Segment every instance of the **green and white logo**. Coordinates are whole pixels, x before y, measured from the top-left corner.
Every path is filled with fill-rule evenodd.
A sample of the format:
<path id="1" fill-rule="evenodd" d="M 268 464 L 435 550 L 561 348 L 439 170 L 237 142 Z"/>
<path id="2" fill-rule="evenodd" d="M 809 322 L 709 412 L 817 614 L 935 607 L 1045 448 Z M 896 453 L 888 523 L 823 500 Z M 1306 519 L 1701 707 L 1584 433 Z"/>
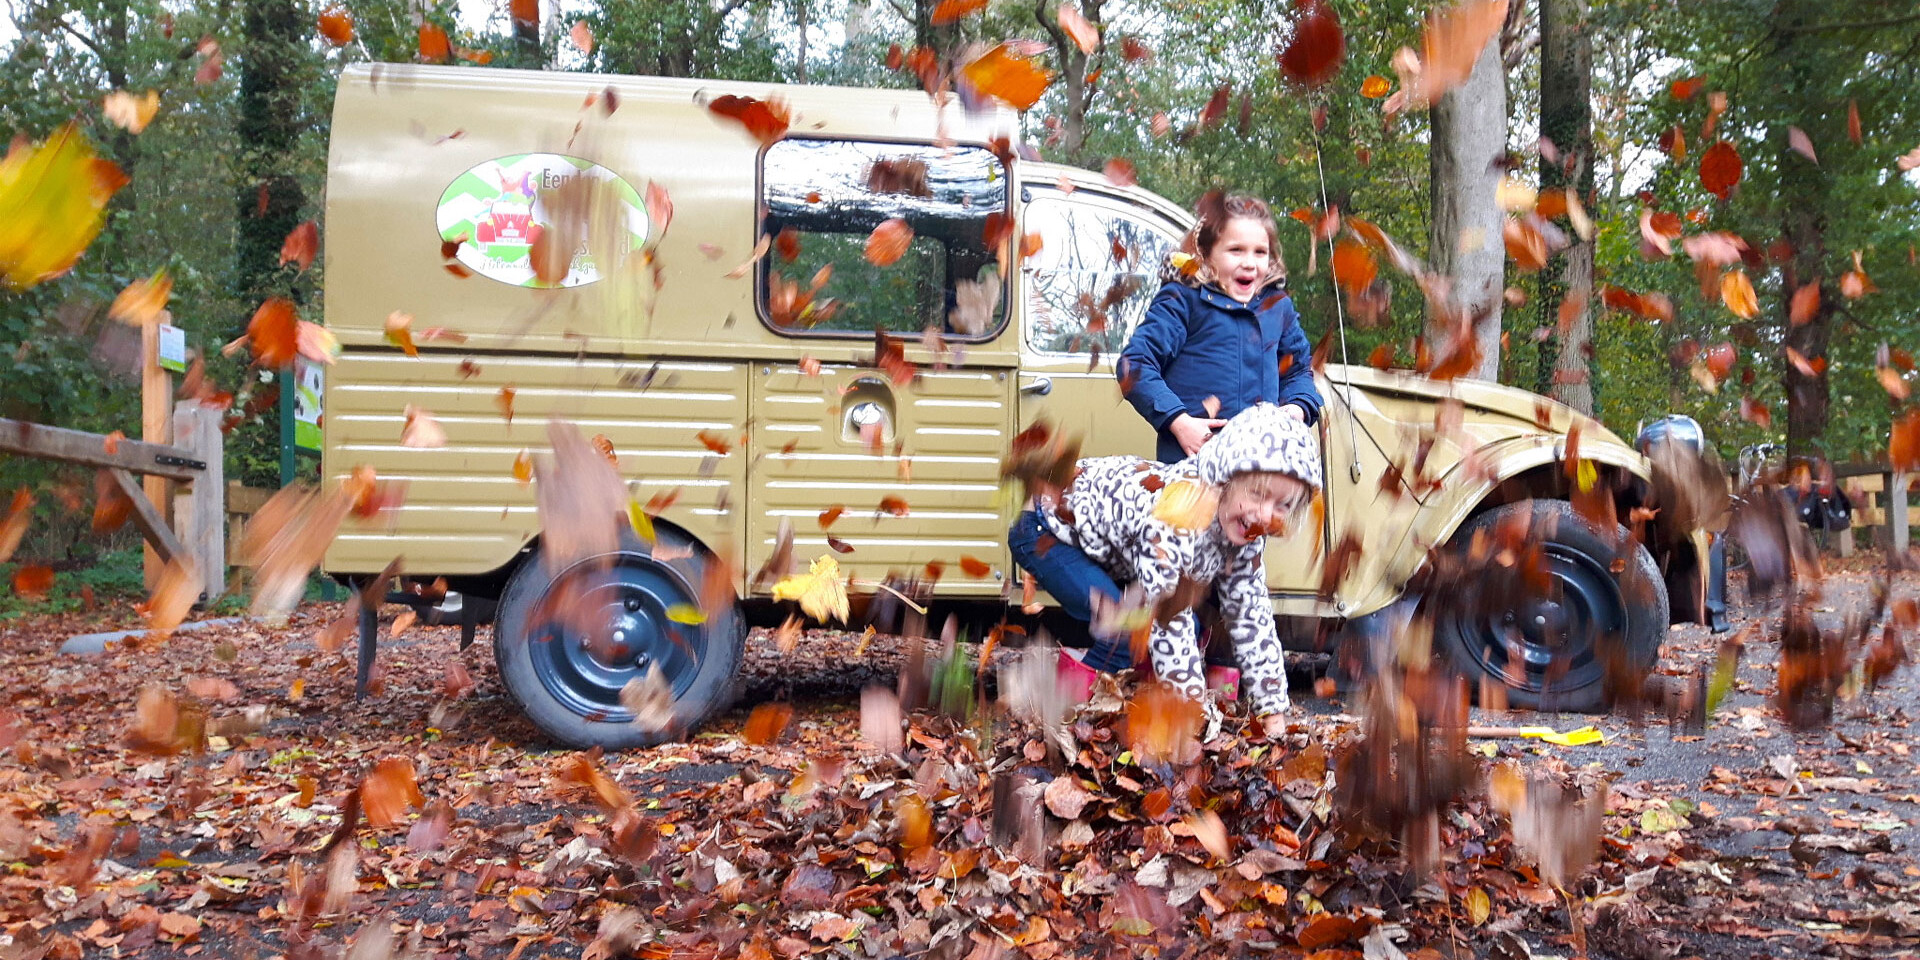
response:
<path id="1" fill-rule="evenodd" d="M 538 153 L 502 157 L 479 164 L 456 178 L 444 191 L 437 208 L 437 225 L 443 241 L 461 241 L 456 256 L 463 265 L 491 279 L 521 287 L 574 287 L 601 279 L 600 267 L 584 245 L 575 253 L 569 271 L 556 285 L 537 279 L 531 258 L 533 244 L 553 223 L 547 198 L 573 178 L 588 177 L 600 182 L 611 207 L 625 217 L 625 234 L 630 240 L 630 251 L 639 249 L 647 238 L 649 223 L 643 202 L 634 188 L 611 170 L 590 161 L 565 155 Z"/>

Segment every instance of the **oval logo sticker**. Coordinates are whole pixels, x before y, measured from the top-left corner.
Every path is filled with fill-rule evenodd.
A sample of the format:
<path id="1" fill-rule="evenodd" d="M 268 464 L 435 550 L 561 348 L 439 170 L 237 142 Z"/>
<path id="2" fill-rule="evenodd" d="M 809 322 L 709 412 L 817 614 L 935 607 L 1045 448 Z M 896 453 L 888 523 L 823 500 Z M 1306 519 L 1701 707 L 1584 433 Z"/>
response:
<path id="1" fill-rule="evenodd" d="M 456 257 L 464 266 L 490 279 L 521 287 L 575 287 L 601 279 L 603 259 L 620 258 L 644 245 L 650 225 L 643 202 L 635 189 L 613 171 L 590 161 L 558 154 L 537 153 L 502 157 L 476 165 L 455 179 L 443 193 L 437 208 L 437 224 L 442 241 L 459 242 Z M 535 242 L 552 229 L 561 206 L 584 222 L 568 225 L 579 239 L 566 273 L 555 282 L 542 281 L 536 274 L 531 255 Z M 614 248 L 605 252 L 588 250 L 588 234 Z"/>

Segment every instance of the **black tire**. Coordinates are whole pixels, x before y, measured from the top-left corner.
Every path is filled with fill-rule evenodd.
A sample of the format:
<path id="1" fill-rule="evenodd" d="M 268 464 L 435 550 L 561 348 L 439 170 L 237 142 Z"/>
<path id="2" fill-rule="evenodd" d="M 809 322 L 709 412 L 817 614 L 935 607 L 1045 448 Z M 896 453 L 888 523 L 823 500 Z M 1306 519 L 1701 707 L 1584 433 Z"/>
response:
<path id="1" fill-rule="evenodd" d="M 658 548 L 672 559 L 660 560 L 629 530 L 623 530 L 620 551 L 608 557 L 583 560 L 554 575 L 537 549 L 511 578 L 501 600 L 493 647 L 504 687 L 538 729 L 553 739 L 571 747 L 616 750 L 650 746 L 684 736 L 730 703 L 745 639 L 745 624 L 734 605 L 704 611 L 705 621 L 696 625 L 669 621 L 666 611 L 681 604 L 699 606 L 701 585 L 713 558 L 698 544 L 663 526 L 658 528 Z M 652 663 L 659 663 L 673 693 L 672 720 L 661 729 L 641 729 L 618 695 L 628 680 L 643 677 Z M 590 640 L 586 624 L 603 625 L 604 634 Z"/>
<path id="2" fill-rule="evenodd" d="M 1474 517 L 1452 537 L 1452 550 L 1464 551 L 1477 531 L 1492 531 L 1507 522 L 1523 523 L 1527 513 L 1540 538 L 1551 587 L 1543 595 L 1494 569 L 1463 577 L 1445 597 L 1433 597 L 1435 646 L 1476 689 L 1484 676 L 1506 686 L 1509 707 L 1596 713 L 1608 707 L 1608 669 L 1622 668 L 1621 676 L 1641 677 L 1654 666 L 1670 620 L 1667 589 L 1650 552 L 1636 542 L 1616 573 L 1617 544 L 1631 544 L 1623 528 L 1603 537 L 1564 500 L 1529 500 L 1502 506 Z"/>

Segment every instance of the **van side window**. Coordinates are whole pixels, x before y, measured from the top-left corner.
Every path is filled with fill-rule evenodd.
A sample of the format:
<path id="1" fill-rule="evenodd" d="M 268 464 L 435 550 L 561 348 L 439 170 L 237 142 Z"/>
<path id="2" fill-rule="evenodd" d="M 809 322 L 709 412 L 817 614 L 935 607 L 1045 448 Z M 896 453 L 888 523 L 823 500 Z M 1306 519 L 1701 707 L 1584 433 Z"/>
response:
<path id="1" fill-rule="evenodd" d="M 1030 349 L 1041 352 L 1118 354 L 1160 287 L 1161 270 L 1179 243 L 1171 228 L 1150 220 L 1109 199 L 1083 192 L 1064 195 L 1055 190 L 1037 190 L 1025 209 L 1023 230 L 1040 234 L 1042 247 L 1023 263 L 1026 293 L 1026 341 Z"/>
<path id="2" fill-rule="evenodd" d="M 1005 323 L 1004 282 L 997 253 L 986 240 L 990 216 L 997 233 L 1008 222 L 1008 181 L 1001 161 L 986 148 L 789 137 L 769 146 L 762 159 L 763 234 L 773 239 L 762 270 L 759 296 L 764 319 L 778 331 L 792 335 L 870 335 L 876 330 L 917 334 L 930 327 L 956 339 L 988 339 Z"/>

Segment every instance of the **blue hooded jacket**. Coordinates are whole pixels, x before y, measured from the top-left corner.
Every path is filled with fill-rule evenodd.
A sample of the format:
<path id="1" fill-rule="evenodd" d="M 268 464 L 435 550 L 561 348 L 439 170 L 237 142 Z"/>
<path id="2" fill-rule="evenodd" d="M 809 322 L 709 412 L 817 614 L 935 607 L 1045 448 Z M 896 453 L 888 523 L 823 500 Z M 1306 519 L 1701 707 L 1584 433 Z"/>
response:
<path id="1" fill-rule="evenodd" d="M 1261 290 L 1245 305 L 1211 286 L 1194 287 L 1174 279 L 1163 286 L 1124 349 L 1115 368 L 1128 402 L 1158 431 L 1157 459 L 1169 463 L 1186 457 L 1168 428 L 1180 413 L 1207 419 L 1205 400 L 1218 398 L 1216 418 L 1229 419 L 1256 403 L 1295 404 L 1304 409 L 1307 424 L 1316 424 L 1323 404 L 1311 371 L 1311 344 L 1302 329 L 1292 299 L 1277 282 Z"/>

